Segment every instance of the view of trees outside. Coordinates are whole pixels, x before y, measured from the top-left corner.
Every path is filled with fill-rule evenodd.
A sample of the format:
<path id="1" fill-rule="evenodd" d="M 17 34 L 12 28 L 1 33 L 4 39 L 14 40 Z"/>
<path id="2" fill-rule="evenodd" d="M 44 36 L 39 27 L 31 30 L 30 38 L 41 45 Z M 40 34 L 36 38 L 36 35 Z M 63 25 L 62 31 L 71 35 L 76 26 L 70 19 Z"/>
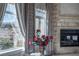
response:
<path id="1" fill-rule="evenodd" d="M 24 39 L 20 31 L 20 29 L 17 19 L 16 13 L 15 4 L 7 4 L 6 12 L 5 13 L 3 17 L 2 25 L 0 27 L 0 50 L 3 50 L 11 48 L 23 47 Z"/>

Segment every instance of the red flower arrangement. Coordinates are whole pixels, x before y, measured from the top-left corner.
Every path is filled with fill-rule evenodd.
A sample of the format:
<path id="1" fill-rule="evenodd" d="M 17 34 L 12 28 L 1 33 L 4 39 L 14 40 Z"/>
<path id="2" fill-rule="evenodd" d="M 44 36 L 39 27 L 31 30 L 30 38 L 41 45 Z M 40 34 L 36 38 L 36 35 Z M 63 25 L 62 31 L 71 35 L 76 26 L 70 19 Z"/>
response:
<path id="1" fill-rule="evenodd" d="M 43 46 L 43 50 L 44 50 L 46 46 L 47 46 L 51 39 L 52 41 L 53 37 L 54 36 L 48 36 L 42 35 L 40 38 L 40 33 L 42 32 L 38 29 L 36 33 L 37 33 L 37 36 L 34 35 L 33 40 L 33 45 L 38 45 L 41 49 Z"/>
<path id="2" fill-rule="evenodd" d="M 41 38 L 39 38 L 35 36 L 34 35 L 33 41 L 40 44 L 38 45 L 41 46 L 44 47 L 42 46 L 47 46 L 49 42 L 49 41 L 53 39 L 53 36 L 48 36 L 42 35 Z"/>

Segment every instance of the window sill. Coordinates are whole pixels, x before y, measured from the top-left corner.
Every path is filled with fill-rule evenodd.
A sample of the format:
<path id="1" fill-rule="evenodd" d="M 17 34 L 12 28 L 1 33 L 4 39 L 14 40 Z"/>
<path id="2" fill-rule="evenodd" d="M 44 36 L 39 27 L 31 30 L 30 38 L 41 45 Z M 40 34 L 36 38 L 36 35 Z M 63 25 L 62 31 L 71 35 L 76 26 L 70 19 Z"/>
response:
<path id="1" fill-rule="evenodd" d="M 2 50 L 0 50 L 0 55 L 12 52 L 21 50 L 21 51 L 25 50 L 21 47 L 17 48 L 13 48 Z"/>

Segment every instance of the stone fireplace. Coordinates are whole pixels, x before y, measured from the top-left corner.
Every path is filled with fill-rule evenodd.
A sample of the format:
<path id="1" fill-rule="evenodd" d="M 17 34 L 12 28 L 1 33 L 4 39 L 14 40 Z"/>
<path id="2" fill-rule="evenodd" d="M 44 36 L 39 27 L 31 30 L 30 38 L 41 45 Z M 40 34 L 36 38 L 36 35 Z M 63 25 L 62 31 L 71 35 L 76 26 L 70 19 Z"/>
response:
<path id="1" fill-rule="evenodd" d="M 57 27 L 56 32 L 56 39 L 54 44 L 56 52 L 56 53 L 61 54 L 71 53 L 76 54 L 74 53 L 79 53 L 79 7 L 78 9 L 79 5 L 79 4 L 59 4 L 59 14 L 58 12 L 59 16 L 58 15 L 59 20 L 58 18 L 56 29 Z"/>

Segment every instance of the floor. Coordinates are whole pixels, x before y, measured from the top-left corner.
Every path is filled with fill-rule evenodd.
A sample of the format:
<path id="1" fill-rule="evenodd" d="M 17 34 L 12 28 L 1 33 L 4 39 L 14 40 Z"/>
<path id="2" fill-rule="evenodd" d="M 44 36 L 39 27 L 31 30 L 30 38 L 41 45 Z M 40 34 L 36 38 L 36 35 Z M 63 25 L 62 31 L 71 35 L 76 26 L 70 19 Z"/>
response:
<path id="1" fill-rule="evenodd" d="M 21 51 L 16 54 L 10 55 L 7 54 L 1 55 L 0 56 L 29 56 L 29 55 L 24 53 L 24 51 Z M 50 55 L 48 56 L 79 56 L 79 53 L 72 53 L 74 54 L 70 53 L 72 54 L 62 54 Z M 37 56 L 39 56 L 38 54 Z"/>

